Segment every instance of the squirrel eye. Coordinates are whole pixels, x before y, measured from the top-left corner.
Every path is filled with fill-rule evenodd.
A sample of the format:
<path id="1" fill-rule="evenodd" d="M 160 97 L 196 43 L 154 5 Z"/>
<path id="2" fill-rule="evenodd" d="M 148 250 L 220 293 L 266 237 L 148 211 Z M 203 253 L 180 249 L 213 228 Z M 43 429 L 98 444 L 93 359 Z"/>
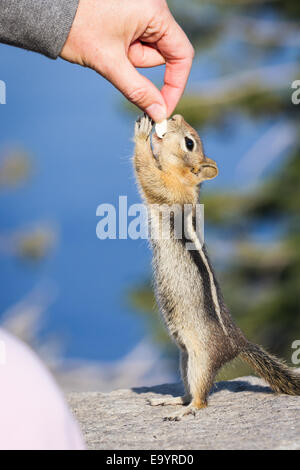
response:
<path id="1" fill-rule="evenodd" d="M 194 147 L 194 141 L 191 139 L 187 137 L 185 137 L 185 143 L 187 150 L 192 151 Z"/>

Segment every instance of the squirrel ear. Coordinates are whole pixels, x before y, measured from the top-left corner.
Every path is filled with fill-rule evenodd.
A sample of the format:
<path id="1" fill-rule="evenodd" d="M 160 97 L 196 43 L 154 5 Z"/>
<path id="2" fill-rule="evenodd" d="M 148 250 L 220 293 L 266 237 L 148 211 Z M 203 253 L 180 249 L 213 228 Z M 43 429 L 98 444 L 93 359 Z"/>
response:
<path id="1" fill-rule="evenodd" d="M 207 163 L 205 163 L 201 165 L 199 176 L 201 180 L 201 181 L 208 180 L 215 178 L 218 174 L 218 169 L 216 165 L 214 165 Z"/>

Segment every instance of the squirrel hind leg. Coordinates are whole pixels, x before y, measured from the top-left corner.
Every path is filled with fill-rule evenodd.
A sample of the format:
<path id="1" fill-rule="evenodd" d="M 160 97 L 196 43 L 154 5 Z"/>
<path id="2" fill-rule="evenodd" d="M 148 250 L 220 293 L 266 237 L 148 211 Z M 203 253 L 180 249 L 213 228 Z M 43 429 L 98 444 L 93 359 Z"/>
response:
<path id="1" fill-rule="evenodd" d="M 186 390 L 188 389 L 191 398 L 188 406 L 184 406 L 177 412 L 165 417 L 165 420 L 180 421 L 184 416 L 193 415 L 195 416 L 197 411 L 206 407 L 207 405 L 207 399 L 215 377 L 216 371 L 209 357 L 204 353 L 201 354 L 201 348 L 198 346 L 191 349 L 187 349 L 186 353 L 181 355 L 181 370 Z"/>

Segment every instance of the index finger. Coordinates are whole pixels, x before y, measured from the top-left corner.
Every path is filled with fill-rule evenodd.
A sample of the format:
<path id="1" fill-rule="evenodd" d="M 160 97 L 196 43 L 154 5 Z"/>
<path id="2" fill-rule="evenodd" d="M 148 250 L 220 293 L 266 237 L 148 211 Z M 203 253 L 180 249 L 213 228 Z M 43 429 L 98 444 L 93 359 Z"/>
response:
<path id="1" fill-rule="evenodd" d="M 176 22 L 173 17 L 171 17 L 170 24 L 165 33 L 157 42 L 157 47 L 164 58 L 166 62 L 166 66 L 164 80 L 164 85 L 161 91 L 167 106 L 168 117 L 173 112 L 184 91 L 190 72 L 194 56 L 194 50 L 192 45 L 184 32 Z"/>

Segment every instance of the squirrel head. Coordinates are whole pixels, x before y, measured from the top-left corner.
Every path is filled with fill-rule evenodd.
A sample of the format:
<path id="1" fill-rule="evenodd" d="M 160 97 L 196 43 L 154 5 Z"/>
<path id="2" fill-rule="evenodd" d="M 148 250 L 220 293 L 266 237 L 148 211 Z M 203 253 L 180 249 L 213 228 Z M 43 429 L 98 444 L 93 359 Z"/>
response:
<path id="1" fill-rule="evenodd" d="M 212 179 L 218 175 L 218 170 L 216 162 L 205 156 L 201 140 L 198 134 L 184 119 L 181 115 L 175 115 L 168 120 L 167 127 L 167 131 L 163 137 L 159 138 L 156 133 L 153 134 L 152 139 L 153 150 L 161 167 L 164 172 L 175 174 L 179 177 L 182 182 L 190 186 L 195 186 L 205 180 Z"/>

